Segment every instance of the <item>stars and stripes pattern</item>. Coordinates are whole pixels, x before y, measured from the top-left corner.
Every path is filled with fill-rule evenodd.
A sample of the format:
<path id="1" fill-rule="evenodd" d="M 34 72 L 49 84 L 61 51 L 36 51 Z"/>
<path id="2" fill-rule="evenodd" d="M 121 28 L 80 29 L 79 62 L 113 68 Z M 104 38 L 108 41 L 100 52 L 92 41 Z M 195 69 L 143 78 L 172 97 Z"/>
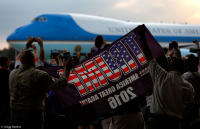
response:
<path id="1" fill-rule="evenodd" d="M 113 45 L 113 46 L 110 51 L 111 51 L 112 54 L 117 61 L 120 66 L 125 74 L 129 73 L 129 72 L 137 67 L 137 66 L 134 60 L 128 51 L 123 44 L 119 41 L 116 45 Z"/>
<path id="2" fill-rule="evenodd" d="M 129 34 L 124 38 L 112 45 L 112 47 L 108 50 L 103 51 L 103 52 L 89 60 L 74 68 L 70 74 L 69 80 L 69 83 L 73 83 L 75 85 L 79 92 L 81 96 L 85 95 L 91 92 L 93 92 L 97 89 L 109 84 L 108 80 L 113 81 L 120 79 L 123 70 L 123 74 L 126 75 L 137 68 L 139 64 L 136 64 L 135 59 L 136 57 L 140 64 L 144 64 L 146 62 L 146 58 L 137 44 L 134 39 L 134 35 L 133 34 Z M 134 57 L 130 54 L 134 53 Z"/>
<path id="3" fill-rule="evenodd" d="M 86 75 L 88 74 L 82 65 L 79 66 L 75 68 L 74 69 L 77 74 L 81 77 L 84 83 L 89 91 L 93 91 L 94 89 L 94 88 L 88 76 Z M 92 76 L 91 72 L 89 76 Z"/>
<path id="4" fill-rule="evenodd" d="M 91 61 L 89 61 L 85 63 L 84 64 L 86 68 L 86 69 L 88 72 L 88 74 L 87 74 L 89 77 L 93 82 L 95 87 L 97 88 L 101 85 L 103 85 L 103 86 L 107 84 L 107 80 L 105 79 L 103 75 L 95 65 L 93 61 L 89 60 Z M 99 83 L 97 79 L 101 80 L 100 81 L 100 83 Z"/>
<path id="5" fill-rule="evenodd" d="M 140 64 L 144 64 L 146 61 L 146 59 L 144 55 L 141 50 L 137 44 L 134 39 L 135 35 L 131 33 L 132 34 L 130 34 L 123 39 L 122 42 L 123 42 L 129 45 L 131 49 L 132 49 L 138 60 Z"/>
<path id="6" fill-rule="evenodd" d="M 75 85 L 78 90 L 81 96 L 82 95 L 83 95 L 87 93 L 86 89 L 84 88 L 83 84 L 80 80 L 78 76 L 72 71 L 71 70 L 68 80 L 69 83 L 73 83 Z"/>
<path id="7" fill-rule="evenodd" d="M 110 80 L 112 81 L 113 80 L 117 80 L 120 76 L 120 71 L 119 69 L 111 57 L 106 50 L 105 52 L 100 55 L 102 56 L 97 56 L 95 59 L 95 60 L 99 66 Z"/>
<path id="8" fill-rule="evenodd" d="M 69 80 L 68 78 L 69 83 L 73 83 L 80 92 L 81 96 L 82 95 L 86 94 L 87 91 L 91 92 L 95 90 L 95 88 L 100 88 L 98 87 L 107 85 L 108 82 L 107 81 L 103 75 L 95 65 L 93 61 L 91 61 L 91 60 L 84 63 L 84 68 L 83 65 L 80 65 L 73 69 L 73 73 L 72 71 L 70 74 Z M 80 79 L 81 77 L 83 84 Z M 77 76 L 80 76 L 80 78 L 79 77 Z"/>

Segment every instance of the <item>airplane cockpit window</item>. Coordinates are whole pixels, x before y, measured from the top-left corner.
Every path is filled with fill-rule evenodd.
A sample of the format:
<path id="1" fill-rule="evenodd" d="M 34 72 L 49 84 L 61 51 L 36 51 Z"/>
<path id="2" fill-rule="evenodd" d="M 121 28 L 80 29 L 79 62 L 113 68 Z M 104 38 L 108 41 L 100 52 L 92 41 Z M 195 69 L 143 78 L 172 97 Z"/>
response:
<path id="1" fill-rule="evenodd" d="M 37 21 L 46 22 L 47 22 L 47 18 L 45 17 L 37 17 L 33 19 L 33 22 Z"/>

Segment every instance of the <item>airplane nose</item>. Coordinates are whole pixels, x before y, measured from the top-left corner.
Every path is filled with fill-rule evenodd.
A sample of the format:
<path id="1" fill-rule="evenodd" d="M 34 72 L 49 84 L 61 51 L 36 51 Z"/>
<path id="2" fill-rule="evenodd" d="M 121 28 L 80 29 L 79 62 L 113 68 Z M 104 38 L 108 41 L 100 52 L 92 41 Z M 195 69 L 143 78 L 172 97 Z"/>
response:
<path id="1" fill-rule="evenodd" d="M 23 26 L 16 29 L 16 30 L 7 37 L 7 41 L 13 41 L 22 40 L 26 40 L 29 39 L 27 38 L 31 36 L 28 36 L 30 33 L 28 33 L 28 31 L 30 27 L 28 26 Z"/>
<path id="2" fill-rule="evenodd" d="M 22 36 L 19 35 L 21 35 L 20 31 L 24 28 L 21 27 L 17 29 L 7 37 L 7 41 L 20 40 L 22 40 Z"/>
<path id="3" fill-rule="evenodd" d="M 31 24 L 24 26 L 20 27 L 17 29 L 7 37 L 7 41 L 9 42 L 10 41 L 15 41 L 20 40 L 18 41 L 28 40 L 29 37 L 39 37 L 43 39 L 44 39 L 44 37 L 42 33 L 44 31 L 37 31 L 40 30 L 38 29 L 42 27 L 38 26 L 37 26 L 33 24 Z M 40 29 L 43 30 L 45 29 Z"/>
<path id="4" fill-rule="evenodd" d="M 16 35 L 19 35 L 15 33 L 17 32 L 14 32 L 8 36 L 7 39 L 8 43 L 10 41 L 19 40 L 19 37 Z"/>

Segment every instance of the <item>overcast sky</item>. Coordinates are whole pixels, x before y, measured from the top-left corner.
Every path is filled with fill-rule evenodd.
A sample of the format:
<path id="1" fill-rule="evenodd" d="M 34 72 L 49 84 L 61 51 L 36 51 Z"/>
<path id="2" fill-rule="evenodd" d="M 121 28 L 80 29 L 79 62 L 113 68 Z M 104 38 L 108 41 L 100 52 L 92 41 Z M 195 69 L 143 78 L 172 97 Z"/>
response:
<path id="1" fill-rule="evenodd" d="M 196 24 L 200 24 L 200 0 L 0 0 L 0 48 L 6 46 L 6 40 L 7 36 L 20 26 L 27 24 L 35 17 L 41 14 L 46 13 L 79 13 L 96 15 L 105 17 L 109 17 L 124 20 L 128 20 L 134 22 L 134 21 L 139 22 L 170 22 L 183 23 Z"/>

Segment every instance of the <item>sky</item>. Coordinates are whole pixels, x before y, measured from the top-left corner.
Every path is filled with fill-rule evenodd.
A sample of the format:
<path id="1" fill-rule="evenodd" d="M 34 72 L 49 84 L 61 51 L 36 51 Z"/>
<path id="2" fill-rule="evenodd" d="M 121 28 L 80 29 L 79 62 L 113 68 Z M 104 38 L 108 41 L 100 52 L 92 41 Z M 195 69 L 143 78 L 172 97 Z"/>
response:
<path id="1" fill-rule="evenodd" d="M 48 13 L 80 13 L 100 16 L 113 18 L 127 21 L 138 22 L 156 22 L 177 23 L 200 24 L 200 0 L 0 0 L 0 49 L 8 47 L 6 40 L 7 36 L 13 32 L 17 28 L 23 25 L 28 24 L 33 18 L 41 14 Z"/>

